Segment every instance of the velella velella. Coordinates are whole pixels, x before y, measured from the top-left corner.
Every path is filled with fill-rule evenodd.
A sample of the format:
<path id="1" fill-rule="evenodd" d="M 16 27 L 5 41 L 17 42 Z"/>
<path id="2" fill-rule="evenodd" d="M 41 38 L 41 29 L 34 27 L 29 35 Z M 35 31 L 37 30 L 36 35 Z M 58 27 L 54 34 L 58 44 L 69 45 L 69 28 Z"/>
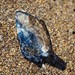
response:
<path id="1" fill-rule="evenodd" d="M 41 19 L 40 19 L 36 16 L 34 16 L 26 12 L 22 11 L 16 11 L 15 17 L 16 21 L 17 36 L 18 40 L 19 40 L 21 52 L 24 58 L 25 58 L 30 61 L 35 63 L 36 64 L 40 67 L 42 67 L 45 62 L 60 69 L 65 69 L 65 64 L 63 60 L 61 59 L 56 55 L 55 54 L 52 50 L 52 44 L 50 38 L 50 36 L 44 21 Z M 60 67 L 58 65 L 59 63 Z"/>

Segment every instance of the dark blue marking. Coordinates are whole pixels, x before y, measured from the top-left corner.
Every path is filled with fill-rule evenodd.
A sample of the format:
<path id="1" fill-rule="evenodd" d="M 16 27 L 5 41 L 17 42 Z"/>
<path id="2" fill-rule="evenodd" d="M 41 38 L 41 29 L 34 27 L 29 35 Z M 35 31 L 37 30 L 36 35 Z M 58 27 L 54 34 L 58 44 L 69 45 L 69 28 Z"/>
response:
<path id="1" fill-rule="evenodd" d="M 21 52 L 24 58 L 29 59 L 27 60 L 31 61 L 35 63 L 39 63 L 38 62 L 42 63 L 42 56 L 40 55 L 41 56 L 36 56 L 35 54 L 35 56 L 28 54 L 30 53 L 26 50 L 25 49 L 21 50 Z"/>
<path id="2" fill-rule="evenodd" d="M 34 48 L 33 45 L 34 47 L 33 43 L 35 42 L 31 42 L 32 40 L 33 34 L 31 33 L 29 33 L 29 36 L 25 36 L 23 32 L 21 31 L 18 35 L 19 40 L 21 44 L 25 44 L 29 46 L 30 48 Z"/>
<path id="3" fill-rule="evenodd" d="M 16 26 L 17 28 L 19 24 L 21 29 L 22 28 L 22 24 L 16 19 Z"/>
<path id="4" fill-rule="evenodd" d="M 25 50 L 25 45 L 29 45 L 28 46 L 31 50 L 32 48 L 37 49 L 36 47 L 38 44 L 36 37 L 33 33 L 29 32 L 28 31 L 29 35 L 27 38 L 22 31 L 18 34 L 19 43 L 20 41 L 21 52 L 24 58 L 26 58 L 26 59 L 35 63 L 41 63 L 42 65 L 42 55 L 40 54 L 38 55 L 39 54 L 32 55 L 27 51 L 29 50 Z M 43 52 L 41 50 L 38 45 L 38 49 L 39 48 L 41 53 Z M 32 43 L 30 41 L 31 39 Z M 24 46 L 22 46 L 23 43 Z M 37 51 L 36 50 L 36 52 L 37 52 Z"/>
<path id="5" fill-rule="evenodd" d="M 18 37 L 20 37 L 21 43 L 27 42 L 25 43 L 28 44 L 29 44 L 29 41 L 32 35 L 31 35 L 27 37 L 26 37 L 22 31 L 19 33 L 18 32 Z M 28 41 L 28 39 L 29 39 L 29 40 Z"/>
<path id="6" fill-rule="evenodd" d="M 32 32 L 28 31 L 27 31 L 29 35 L 30 36 L 25 36 L 23 32 L 21 31 L 22 32 L 18 33 L 18 37 L 20 40 L 19 39 L 20 43 L 22 43 L 28 45 L 31 49 L 33 49 L 31 48 L 38 49 L 36 48 L 40 49 L 41 54 L 42 52 L 42 51 L 38 43 L 37 38 Z"/>

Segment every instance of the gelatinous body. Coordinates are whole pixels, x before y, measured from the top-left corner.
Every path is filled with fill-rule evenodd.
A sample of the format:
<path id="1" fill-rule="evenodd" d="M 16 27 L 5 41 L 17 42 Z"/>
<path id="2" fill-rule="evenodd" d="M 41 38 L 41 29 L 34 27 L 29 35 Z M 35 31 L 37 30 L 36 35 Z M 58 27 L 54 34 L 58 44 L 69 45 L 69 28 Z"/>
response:
<path id="1" fill-rule="evenodd" d="M 49 34 L 46 27 L 44 23 L 45 22 L 41 20 L 34 16 L 32 16 L 32 15 L 22 11 L 16 11 L 16 16 L 15 14 L 16 21 L 16 25 L 18 37 L 18 39 L 20 43 L 21 51 L 24 57 L 31 61 L 35 62 L 36 63 L 40 62 L 41 64 L 42 62 L 42 57 L 47 57 L 48 55 L 48 51 L 50 46 L 48 45 L 50 45 Z"/>

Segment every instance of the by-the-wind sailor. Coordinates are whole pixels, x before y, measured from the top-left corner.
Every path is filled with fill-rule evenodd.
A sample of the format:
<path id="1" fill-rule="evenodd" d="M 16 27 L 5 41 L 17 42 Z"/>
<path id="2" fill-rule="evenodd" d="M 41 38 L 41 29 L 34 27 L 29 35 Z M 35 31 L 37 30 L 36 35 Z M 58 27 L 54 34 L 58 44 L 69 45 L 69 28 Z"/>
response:
<path id="1" fill-rule="evenodd" d="M 48 45 L 50 45 L 49 34 L 47 29 L 43 21 L 39 19 L 35 16 L 33 16 L 30 14 L 26 12 L 20 11 L 16 11 L 16 16 L 15 14 L 16 21 L 16 25 L 18 37 L 19 42 L 20 42 L 21 51 L 24 57 L 29 60 L 33 62 L 38 64 L 38 63 L 42 65 L 42 59 L 43 57 L 47 57 L 48 55 L 48 51 L 50 46 Z"/>
<path id="2" fill-rule="evenodd" d="M 43 64 L 43 60 L 48 57 L 49 57 L 49 60 L 50 58 L 52 62 L 53 60 L 53 65 L 54 63 L 54 59 L 56 59 L 53 54 L 53 51 L 52 54 L 51 53 L 51 43 L 50 44 L 51 41 L 49 35 L 49 33 L 45 24 L 43 20 L 42 22 L 42 20 L 37 18 L 36 16 L 32 16 L 32 15 L 26 12 L 20 11 L 16 11 L 15 17 L 16 21 L 16 25 L 18 37 L 19 43 L 20 41 L 20 46 L 22 54 L 24 57 L 25 58 L 30 61 L 35 63 L 36 64 L 40 64 L 37 66 L 42 66 Z M 50 55 L 51 54 L 51 56 L 51 57 L 48 56 Z"/>

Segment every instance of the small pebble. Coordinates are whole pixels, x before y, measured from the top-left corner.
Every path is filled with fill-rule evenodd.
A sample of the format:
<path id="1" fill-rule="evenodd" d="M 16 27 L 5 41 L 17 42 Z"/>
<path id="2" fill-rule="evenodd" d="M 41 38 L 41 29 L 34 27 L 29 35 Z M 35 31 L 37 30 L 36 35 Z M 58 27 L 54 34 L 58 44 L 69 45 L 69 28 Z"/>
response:
<path id="1" fill-rule="evenodd" d="M 0 41 L 3 41 L 3 38 L 1 34 L 0 37 Z"/>
<path id="2" fill-rule="evenodd" d="M 53 0 L 55 1 L 57 0 Z"/>
<path id="3" fill-rule="evenodd" d="M 0 29 L 2 27 L 2 23 L 0 21 Z"/>
<path id="4" fill-rule="evenodd" d="M 72 34 L 75 34 L 75 31 L 73 31 Z"/>
<path id="5" fill-rule="evenodd" d="M 72 10 L 75 11 L 75 9 Z"/>

